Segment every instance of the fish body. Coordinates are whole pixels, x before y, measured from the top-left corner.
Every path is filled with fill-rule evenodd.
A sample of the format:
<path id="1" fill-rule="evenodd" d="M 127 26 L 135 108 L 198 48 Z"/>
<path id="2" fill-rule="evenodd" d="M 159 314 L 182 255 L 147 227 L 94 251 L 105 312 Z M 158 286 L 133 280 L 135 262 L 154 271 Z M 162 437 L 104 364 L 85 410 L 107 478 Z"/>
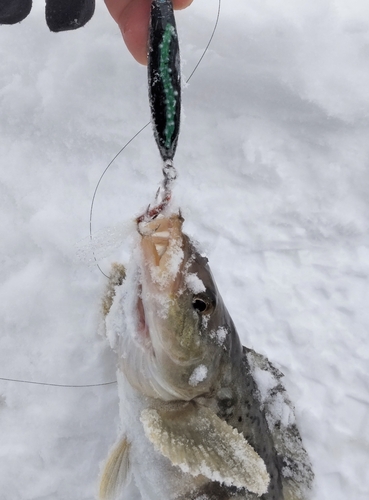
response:
<path id="1" fill-rule="evenodd" d="M 105 308 L 107 334 L 111 344 L 118 354 L 118 382 L 122 425 L 121 434 L 110 455 L 102 474 L 100 493 L 101 498 L 119 498 L 132 476 L 143 500 L 282 500 L 306 500 L 313 476 L 309 460 L 297 429 L 292 405 L 281 382 L 282 374 L 264 357 L 241 345 L 236 329 L 214 281 L 207 260 L 182 231 L 182 218 L 176 214 L 140 223 L 138 245 L 126 274 L 120 266 L 112 274 L 108 304 Z"/>

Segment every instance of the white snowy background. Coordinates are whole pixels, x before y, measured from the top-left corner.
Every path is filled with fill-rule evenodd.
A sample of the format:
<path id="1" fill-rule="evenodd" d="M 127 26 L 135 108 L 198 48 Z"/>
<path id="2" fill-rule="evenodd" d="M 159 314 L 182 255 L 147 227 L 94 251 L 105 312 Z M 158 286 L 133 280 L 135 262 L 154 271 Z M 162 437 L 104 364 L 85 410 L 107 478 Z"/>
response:
<path id="1" fill-rule="evenodd" d="M 244 344 L 268 356 L 286 374 L 285 383 L 296 406 L 299 426 L 317 475 L 312 500 L 367 500 L 369 496 L 369 235 L 369 4 L 367 0 L 223 0 L 221 19 L 211 48 L 183 94 L 183 119 L 175 164 L 179 173 L 175 196 L 185 215 L 187 232 L 199 241 L 208 253 L 212 270 Z M 64 384 L 90 384 L 115 380 L 115 358 L 100 333 L 100 300 L 107 280 L 93 264 L 88 242 L 90 202 L 99 178 L 111 158 L 149 119 L 145 68 L 135 63 L 123 44 L 119 31 L 100 0 L 93 20 L 81 31 L 50 34 L 44 20 L 44 1 L 36 0 L 31 15 L 19 25 L 0 28 L 0 377 Z M 116 385 L 91 388 L 44 387 L 0 380 L 0 500 L 94 500 L 99 467 L 115 437 L 119 423 Z M 124 233 L 115 229 L 109 238 L 123 240 L 119 249 L 106 240 L 107 230 L 131 221 L 150 202 L 161 177 L 161 163 L 149 127 L 120 156 L 102 180 L 94 203 L 93 230 L 98 236 L 96 252 L 105 273 L 121 251 L 128 252 Z M 193 6 L 177 15 L 184 78 L 188 77 L 206 45 L 216 17 L 217 1 L 194 0 Z"/>

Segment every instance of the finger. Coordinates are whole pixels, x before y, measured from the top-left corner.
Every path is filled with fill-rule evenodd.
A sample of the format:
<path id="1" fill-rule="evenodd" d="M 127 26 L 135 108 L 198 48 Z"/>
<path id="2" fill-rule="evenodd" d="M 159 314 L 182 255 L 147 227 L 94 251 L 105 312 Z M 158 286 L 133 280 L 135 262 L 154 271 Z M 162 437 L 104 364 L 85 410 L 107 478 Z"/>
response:
<path id="1" fill-rule="evenodd" d="M 137 61 L 143 64 L 147 64 L 147 47 L 148 31 L 150 12 L 151 0 L 104 0 L 112 16 L 118 24 L 123 36 L 123 38 L 129 50 Z"/>
<path id="2" fill-rule="evenodd" d="M 173 0 L 173 8 L 176 10 L 181 10 L 187 7 L 192 4 L 193 0 Z"/>
<path id="3" fill-rule="evenodd" d="M 146 65 L 147 63 L 147 48 L 148 32 L 151 0 L 105 0 L 108 9 L 113 18 L 118 24 L 123 36 L 125 43 L 135 59 L 140 63 Z M 191 4 L 193 0 L 173 0 L 173 7 L 178 10 L 185 8 Z"/>

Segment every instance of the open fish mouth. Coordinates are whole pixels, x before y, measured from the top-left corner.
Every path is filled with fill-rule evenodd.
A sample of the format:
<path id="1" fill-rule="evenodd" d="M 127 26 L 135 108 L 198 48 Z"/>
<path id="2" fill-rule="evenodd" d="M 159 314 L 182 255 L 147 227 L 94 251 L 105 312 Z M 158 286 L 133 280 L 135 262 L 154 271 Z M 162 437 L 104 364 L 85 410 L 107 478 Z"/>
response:
<path id="1" fill-rule="evenodd" d="M 154 260 L 156 265 L 160 265 L 161 259 L 167 250 L 169 245 L 169 241 L 171 234 L 170 219 L 163 219 L 161 220 L 155 220 L 150 223 L 144 228 L 144 232 L 142 233 L 142 237 L 147 241 L 151 239 L 151 242 Z"/>
<path id="2" fill-rule="evenodd" d="M 173 294 L 177 291 L 179 283 L 178 280 L 184 259 L 183 244 L 184 246 L 182 230 L 183 219 L 178 213 L 169 217 L 159 216 L 154 220 L 147 222 L 143 221 L 138 224 L 138 230 L 141 236 L 141 246 L 146 278 L 145 280 L 148 290 L 152 292 L 154 288 L 158 291 Z"/>
<path id="3" fill-rule="evenodd" d="M 136 307 L 137 321 L 137 339 L 141 346 L 155 355 L 153 338 L 158 330 L 158 317 L 165 319 L 171 303 L 179 292 L 184 256 L 182 227 L 183 219 L 178 213 L 169 217 L 159 216 L 153 220 L 138 222 L 137 228 L 140 235 L 141 266 L 140 281 L 138 285 L 138 290 Z"/>

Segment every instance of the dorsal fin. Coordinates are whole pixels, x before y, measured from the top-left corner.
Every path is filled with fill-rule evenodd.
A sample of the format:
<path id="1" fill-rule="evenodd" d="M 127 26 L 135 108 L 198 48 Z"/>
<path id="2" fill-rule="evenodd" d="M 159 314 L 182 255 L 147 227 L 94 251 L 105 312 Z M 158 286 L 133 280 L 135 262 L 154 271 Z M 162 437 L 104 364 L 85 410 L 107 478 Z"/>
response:
<path id="1" fill-rule="evenodd" d="M 284 500 L 307 500 L 314 476 L 308 455 L 303 446 L 300 434 L 296 425 L 294 408 L 281 381 L 283 374 L 265 357 L 248 348 L 243 347 L 253 376 L 259 388 L 260 396 L 267 422 L 277 454 L 282 465 L 282 481 Z"/>
<path id="2" fill-rule="evenodd" d="M 153 444 L 156 449 L 184 472 L 196 476 L 202 475 L 213 481 L 217 481 L 228 486 L 234 486 L 238 488 L 245 488 L 251 492 L 261 495 L 267 491 L 270 478 L 263 460 L 241 434 L 220 418 L 209 408 L 200 406 L 194 403 L 190 403 L 175 411 L 164 409 L 147 409 L 142 412 L 141 418 L 146 436 Z"/>

